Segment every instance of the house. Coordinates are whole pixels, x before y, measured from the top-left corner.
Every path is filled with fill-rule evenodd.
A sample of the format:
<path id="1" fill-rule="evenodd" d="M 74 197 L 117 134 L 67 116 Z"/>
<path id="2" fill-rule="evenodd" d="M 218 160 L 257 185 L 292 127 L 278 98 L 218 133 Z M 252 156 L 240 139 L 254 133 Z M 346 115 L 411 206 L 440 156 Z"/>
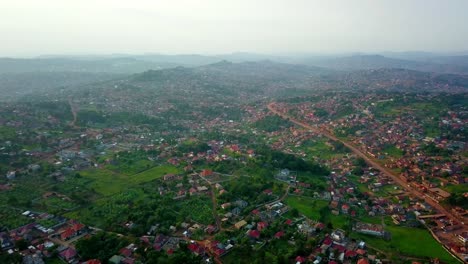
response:
<path id="1" fill-rule="evenodd" d="M 248 231 L 249 238 L 250 237 L 254 239 L 259 239 L 260 235 L 260 232 L 257 230 L 252 230 Z"/>
<path id="2" fill-rule="evenodd" d="M 257 225 L 257 230 L 260 231 L 260 232 L 268 226 L 268 223 L 264 222 L 258 222 Z"/>
<path id="3" fill-rule="evenodd" d="M 8 180 L 12 180 L 16 178 L 16 171 L 9 171 L 6 175 L 6 177 Z"/>
<path id="4" fill-rule="evenodd" d="M 340 229 L 335 229 L 331 234 L 331 238 L 334 242 L 338 244 L 342 244 L 344 241 L 346 237 L 345 236 L 345 231 L 344 231 Z"/>
<path id="5" fill-rule="evenodd" d="M 466 246 L 468 243 L 468 232 L 464 232 L 462 233 L 457 236 L 459 241 L 463 243 L 462 244 Z"/>
<path id="6" fill-rule="evenodd" d="M 358 264 L 369 264 L 369 260 L 368 262 L 367 258 L 362 258 L 358 260 L 357 263 Z"/>
<path id="7" fill-rule="evenodd" d="M 120 262 L 123 264 L 134 264 L 135 262 L 135 260 L 136 259 L 127 257 L 125 258 Z"/>
<path id="8" fill-rule="evenodd" d="M 226 209 L 230 207 L 231 205 L 231 203 L 225 203 L 221 205 L 222 210 L 223 209 Z"/>
<path id="9" fill-rule="evenodd" d="M 89 260 L 83 263 L 84 264 L 101 264 L 100 260 L 96 259 L 91 259 L 93 260 Z"/>
<path id="10" fill-rule="evenodd" d="M 213 225 L 208 225 L 205 229 L 204 231 L 208 234 L 212 234 L 216 232 L 217 231 L 217 227 Z"/>
<path id="11" fill-rule="evenodd" d="M 314 226 L 314 227 L 319 230 L 323 230 L 325 228 L 325 224 L 320 222 L 318 223 Z"/>
<path id="12" fill-rule="evenodd" d="M 189 189 L 190 196 L 191 195 L 196 194 L 197 193 L 197 189 L 196 189 L 192 187 Z"/>
<path id="13" fill-rule="evenodd" d="M 226 252 L 226 247 L 222 244 L 217 241 L 213 241 L 212 243 L 211 241 L 209 248 L 212 253 L 217 256 L 221 256 L 225 254 Z"/>
<path id="14" fill-rule="evenodd" d="M 28 255 L 24 256 L 22 264 L 43 264 L 45 263 L 39 254 L 34 254 L 32 255 Z"/>
<path id="15" fill-rule="evenodd" d="M 357 256 L 358 254 L 356 251 L 352 250 L 348 250 L 347 252 L 346 250 L 345 257 L 346 258 L 353 258 Z"/>
<path id="16" fill-rule="evenodd" d="M 304 263 L 306 262 L 306 258 L 301 256 L 297 256 L 295 259 L 295 263 L 298 264 Z"/>
<path id="17" fill-rule="evenodd" d="M 239 215 L 241 213 L 241 209 L 238 207 L 237 207 L 232 210 L 231 211 L 232 214 L 235 215 Z"/>
<path id="18" fill-rule="evenodd" d="M 384 236 L 384 231 L 383 226 L 375 224 L 371 224 L 367 223 L 357 222 L 354 227 L 354 230 L 359 233 L 363 233 L 364 234 L 377 236 L 382 237 Z"/>
<path id="19" fill-rule="evenodd" d="M 65 250 L 59 253 L 59 256 L 63 259 L 68 262 L 74 258 L 77 254 L 76 250 L 74 250 L 74 249 L 70 247 Z"/>
<path id="20" fill-rule="evenodd" d="M 130 257 L 133 253 L 131 249 L 126 247 L 121 249 L 120 248 L 119 254 L 125 257 Z"/>
<path id="21" fill-rule="evenodd" d="M 153 249 L 157 251 L 161 251 L 162 248 L 167 241 L 168 239 L 168 237 L 160 234 L 156 236 L 153 243 Z"/>
<path id="22" fill-rule="evenodd" d="M 348 213 L 350 206 L 346 204 L 343 204 L 341 208 L 341 210 L 344 214 L 348 214 Z"/>
<path id="23" fill-rule="evenodd" d="M 193 253 L 196 255 L 200 255 L 204 254 L 204 250 L 203 247 L 202 247 L 197 243 L 191 243 L 188 245 L 188 249 Z"/>
<path id="24" fill-rule="evenodd" d="M 118 264 L 119 264 L 123 261 L 124 257 L 117 255 L 112 256 L 109 260 L 109 263 Z"/>
<path id="25" fill-rule="evenodd" d="M 246 225 L 247 225 L 247 222 L 244 220 L 242 220 L 238 222 L 234 225 L 236 229 L 240 229 Z"/>
<path id="26" fill-rule="evenodd" d="M 14 244 L 10 237 L 5 233 L 1 234 L 0 235 L 0 249 L 2 250 L 6 250 L 10 249 L 14 247 Z"/>
<path id="27" fill-rule="evenodd" d="M 284 231 L 277 231 L 279 232 L 275 233 L 274 237 L 277 239 L 278 239 L 282 238 L 285 234 Z"/>
<path id="28" fill-rule="evenodd" d="M 290 175 L 290 171 L 287 169 L 283 169 L 279 172 L 278 177 L 278 178 L 285 179 Z"/>
<path id="29" fill-rule="evenodd" d="M 199 174 L 203 177 L 205 177 L 213 175 L 213 171 L 208 169 L 205 169 Z"/>
<path id="30" fill-rule="evenodd" d="M 235 202 L 233 203 L 235 204 L 242 209 L 243 208 L 247 207 L 248 206 L 248 202 L 247 202 L 243 200 L 240 199 Z"/>
<path id="31" fill-rule="evenodd" d="M 163 176 L 163 180 L 166 181 L 170 181 L 175 180 L 177 176 L 174 174 L 167 174 Z"/>
<path id="32" fill-rule="evenodd" d="M 65 230 L 65 231 L 60 234 L 60 238 L 64 241 L 71 239 L 86 232 L 85 225 L 84 225 L 80 223 L 75 223 L 70 227 Z"/>
<path id="33" fill-rule="evenodd" d="M 263 191 L 263 193 L 269 196 L 270 196 L 274 193 L 273 192 L 271 189 L 267 189 Z"/>

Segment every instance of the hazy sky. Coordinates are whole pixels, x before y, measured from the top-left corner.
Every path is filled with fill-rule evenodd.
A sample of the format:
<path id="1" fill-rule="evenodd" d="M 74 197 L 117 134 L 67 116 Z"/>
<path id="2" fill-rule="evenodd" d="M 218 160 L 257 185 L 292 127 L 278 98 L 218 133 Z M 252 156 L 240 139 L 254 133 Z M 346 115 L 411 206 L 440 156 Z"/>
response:
<path id="1" fill-rule="evenodd" d="M 125 0 L 0 0 L 0 56 L 28 56 L 44 54 L 125 53 L 157 52 L 162 53 L 198 53 L 211 54 L 241 51 L 268 53 L 309 52 L 314 53 L 400 51 L 416 50 L 431 51 L 468 51 L 468 0 L 266 0 Z"/>

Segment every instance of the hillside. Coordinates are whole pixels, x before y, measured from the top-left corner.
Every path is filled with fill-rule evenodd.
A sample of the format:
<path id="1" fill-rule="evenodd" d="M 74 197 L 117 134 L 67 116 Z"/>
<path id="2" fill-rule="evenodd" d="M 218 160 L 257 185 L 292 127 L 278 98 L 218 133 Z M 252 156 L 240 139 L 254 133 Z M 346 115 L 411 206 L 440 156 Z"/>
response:
<path id="1" fill-rule="evenodd" d="M 332 58 L 312 59 L 304 61 L 305 64 L 335 69 L 344 70 L 356 70 L 389 68 L 407 69 L 428 72 L 447 73 L 468 74 L 468 64 L 462 64 L 457 61 L 459 60 L 464 61 L 459 57 L 452 59 L 454 60 L 443 59 L 427 61 L 419 61 L 403 59 L 391 58 L 385 57 L 381 55 L 358 55 L 354 56 Z"/>

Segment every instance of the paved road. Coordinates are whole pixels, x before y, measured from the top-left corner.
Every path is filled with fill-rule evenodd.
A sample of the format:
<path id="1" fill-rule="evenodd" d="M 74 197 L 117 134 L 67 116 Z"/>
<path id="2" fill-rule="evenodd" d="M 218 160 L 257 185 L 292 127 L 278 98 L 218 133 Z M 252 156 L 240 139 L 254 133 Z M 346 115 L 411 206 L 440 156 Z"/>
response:
<path id="1" fill-rule="evenodd" d="M 440 213 L 444 214 L 448 217 L 457 222 L 462 223 L 456 216 L 436 202 L 419 191 L 412 188 L 404 181 L 400 177 L 390 170 L 384 167 L 360 151 L 358 148 L 351 144 L 336 137 L 328 132 L 305 123 L 293 118 L 286 114 L 279 111 L 275 108 L 275 103 L 271 103 L 266 107 L 273 113 L 297 125 L 321 134 L 334 141 L 340 142 L 342 143 L 358 156 L 362 158 L 371 166 L 377 169 L 386 175 L 394 180 L 394 182 L 413 195 L 419 198 L 424 200 L 431 206 Z M 464 225 L 463 231 L 467 229 Z"/>
<path id="2" fill-rule="evenodd" d="M 70 107 L 73 117 L 73 119 L 71 123 L 72 128 L 73 127 L 76 127 L 77 115 L 77 111 L 73 103 L 71 98 L 69 98 L 68 101 L 68 103 Z"/>

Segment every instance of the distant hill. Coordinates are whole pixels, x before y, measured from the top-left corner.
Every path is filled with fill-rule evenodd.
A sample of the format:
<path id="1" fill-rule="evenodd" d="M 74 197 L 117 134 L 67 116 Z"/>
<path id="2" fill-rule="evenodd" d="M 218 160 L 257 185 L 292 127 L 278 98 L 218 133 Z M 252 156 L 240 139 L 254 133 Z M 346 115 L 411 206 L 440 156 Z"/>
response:
<path id="1" fill-rule="evenodd" d="M 0 74 L 0 99 L 9 99 L 29 94 L 46 93 L 53 91 L 57 93 L 57 88 L 61 88 L 73 86 L 77 86 L 120 78 L 122 78 L 122 74 L 100 73 L 78 72 L 30 72 L 26 73 L 13 73 L 5 74 L 7 73 Z"/>
<path id="2" fill-rule="evenodd" d="M 445 56 L 433 57 L 426 60 L 427 61 L 431 63 L 448 64 L 453 65 L 457 65 L 465 67 L 468 67 L 468 55 L 462 55 L 458 56 Z"/>
<path id="3" fill-rule="evenodd" d="M 400 68 L 428 72 L 460 74 L 468 74 L 468 55 L 452 56 L 441 56 L 436 54 L 420 52 L 392 53 L 385 53 L 392 57 L 377 55 L 368 55 L 358 54 L 350 56 L 309 55 L 305 54 L 284 56 L 241 52 L 236 53 L 215 55 L 184 54 L 176 55 L 154 54 L 130 55 L 125 54 L 76 56 L 42 56 L 37 58 L 29 59 L 0 58 L 0 73 L 41 72 L 99 72 L 132 74 L 152 70 L 172 68 L 179 66 L 188 67 L 197 67 L 216 63 L 223 60 L 235 63 L 269 61 L 291 64 L 301 64 L 337 70 L 351 71 L 355 70 Z"/>
<path id="4" fill-rule="evenodd" d="M 452 62 L 449 65 L 448 60 L 430 61 L 419 61 L 399 59 L 385 57 L 381 55 L 357 55 L 353 56 L 332 58 L 312 59 L 301 61 L 306 64 L 335 69 L 345 70 L 379 69 L 384 68 L 388 69 L 393 68 L 408 69 L 427 72 L 447 73 L 468 74 L 468 65 L 456 64 Z"/>
<path id="5" fill-rule="evenodd" d="M 318 67 L 283 63 L 274 62 L 268 60 L 252 62 L 245 62 L 235 63 L 224 60 L 215 63 L 197 67 L 190 68 L 182 67 L 177 67 L 173 69 L 156 70 L 152 70 L 139 74 L 135 75 L 135 80 L 142 81 L 155 81 L 168 80 L 175 77 L 187 80 L 201 78 L 222 82 L 223 81 L 236 80 L 240 82 L 253 81 L 272 81 L 287 82 L 295 80 L 304 80 L 312 76 L 333 72 L 333 70 Z"/>
<path id="6" fill-rule="evenodd" d="M 345 89 L 362 90 L 387 90 L 407 92 L 435 91 L 456 92 L 465 92 L 468 88 L 468 75 L 461 75 L 418 71 L 409 69 L 395 68 L 398 66 L 403 67 L 401 60 L 387 59 L 375 55 L 370 61 L 368 56 L 360 56 L 362 60 L 358 70 L 339 70 L 307 65 L 280 63 L 268 60 L 249 62 L 233 63 L 225 60 L 203 66 L 187 67 L 180 66 L 157 70 L 150 70 L 126 76 L 98 75 L 90 73 L 69 72 L 65 73 L 53 72 L 10 74 L 4 76 L 0 81 L 5 84 L 3 91 L 27 94 L 45 95 L 49 100 L 62 99 L 71 96 L 92 101 L 97 98 L 107 98 L 105 105 L 125 105 L 125 109 L 147 109 L 143 102 L 147 100 L 170 102 L 184 102 L 188 99 L 193 100 L 200 99 L 214 103 L 225 101 L 241 101 L 245 102 L 273 98 L 293 97 L 309 94 L 315 90 L 341 90 Z M 354 58 L 345 61 L 353 64 L 358 60 Z M 351 67 L 341 63 L 338 69 Z M 382 61 L 387 62 L 387 68 L 382 67 Z M 114 99 L 120 103 L 111 103 Z"/>
<path id="7" fill-rule="evenodd" d="M 0 58 L 0 73 L 14 73 L 37 72 L 81 72 L 104 73 L 125 73 L 125 74 L 141 72 L 150 69 L 158 69 L 178 66 L 176 64 L 161 62 L 157 63 L 148 61 L 138 60 L 134 58 L 121 58 L 99 59 L 87 59 L 65 58 L 41 58 L 27 59 L 5 58 Z"/>

